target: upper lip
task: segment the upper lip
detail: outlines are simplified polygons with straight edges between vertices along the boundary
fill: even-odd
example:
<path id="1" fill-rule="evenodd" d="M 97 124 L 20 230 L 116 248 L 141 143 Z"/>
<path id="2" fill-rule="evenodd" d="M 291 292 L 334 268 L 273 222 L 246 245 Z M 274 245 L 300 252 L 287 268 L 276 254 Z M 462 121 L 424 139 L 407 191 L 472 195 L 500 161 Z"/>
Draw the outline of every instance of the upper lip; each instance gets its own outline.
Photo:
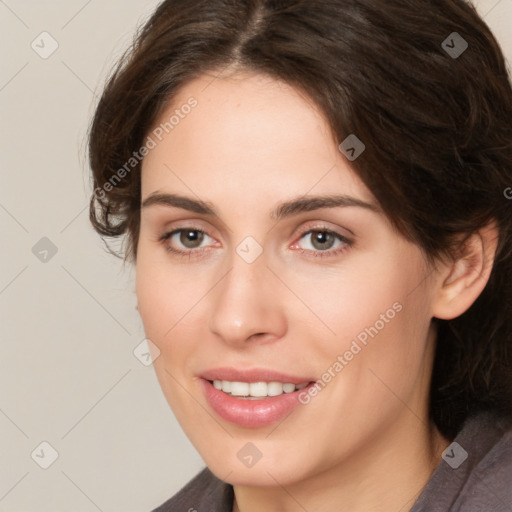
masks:
<path id="1" fill-rule="evenodd" d="M 233 382 L 246 382 L 250 383 L 259 382 L 276 382 L 297 384 L 308 383 L 317 379 L 309 377 L 294 376 L 274 370 L 262 368 L 243 369 L 231 367 L 223 367 L 221 368 L 215 368 L 202 372 L 199 376 L 204 379 L 209 381 L 218 380 L 225 380 Z"/>

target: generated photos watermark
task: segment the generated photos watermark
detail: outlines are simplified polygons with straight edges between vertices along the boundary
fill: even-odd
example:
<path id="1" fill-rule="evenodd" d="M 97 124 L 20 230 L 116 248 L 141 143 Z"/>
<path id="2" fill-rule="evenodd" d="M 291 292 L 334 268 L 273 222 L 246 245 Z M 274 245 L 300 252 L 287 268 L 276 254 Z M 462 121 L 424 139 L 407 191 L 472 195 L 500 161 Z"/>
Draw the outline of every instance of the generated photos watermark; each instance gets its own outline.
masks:
<path id="1" fill-rule="evenodd" d="M 95 197 L 102 199 L 106 198 L 106 193 L 111 191 L 148 155 L 150 151 L 156 147 L 159 142 L 163 140 L 164 134 L 170 133 L 186 116 L 190 114 L 193 108 L 197 107 L 198 101 L 193 97 L 189 97 L 187 102 L 181 105 L 179 109 L 177 108 L 167 121 L 163 122 L 152 130 L 151 134 L 147 137 L 145 142 L 138 150 L 133 152 L 131 157 L 117 170 L 103 186 L 95 188 L 94 193 Z"/>
<path id="2" fill-rule="evenodd" d="M 298 395 L 298 399 L 301 404 L 306 405 L 326 387 L 354 358 L 358 354 L 367 346 L 370 337 L 372 340 L 386 325 L 390 323 L 403 308 L 401 302 L 395 302 L 392 307 L 386 310 L 372 326 L 366 328 L 357 335 L 352 341 L 350 346 L 342 355 L 338 355 L 336 359 L 315 383 L 303 391 Z"/>

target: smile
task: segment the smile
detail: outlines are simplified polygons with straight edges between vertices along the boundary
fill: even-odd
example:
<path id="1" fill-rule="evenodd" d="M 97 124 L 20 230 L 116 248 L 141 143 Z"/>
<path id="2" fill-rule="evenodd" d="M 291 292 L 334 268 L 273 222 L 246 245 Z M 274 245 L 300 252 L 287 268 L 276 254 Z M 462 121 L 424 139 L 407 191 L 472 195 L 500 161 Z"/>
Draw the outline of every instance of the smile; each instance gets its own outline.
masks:
<path id="1" fill-rule="evenodd" d="M 278 396 L 284 393 L 290 393 L 302 389 L 308 385 L 308 381 L 297 385 L 292 383 L 284 383 L 276 381 L 266 382 L 246 382 L 222 380 L 214 380 L 212 383 L 216 390 L 220 390 L 229 395 L 249 399 L 256 399 L 266 397 Z"/>
<path id="2" fill-rule="evenodd" d="M 300 403 L 297 395 L 316 383 L 316 379 L 309 377 L 294 376 L 267 369 L 258 369 L 244 370 L 233 367 L 224 367 L 210 370 L 202 373 L 199 379 L 204 396 L 213 413 L 224 420 L 243 427 L 254 428 L 265 426 L 282 420 L 292 412 Z"/>

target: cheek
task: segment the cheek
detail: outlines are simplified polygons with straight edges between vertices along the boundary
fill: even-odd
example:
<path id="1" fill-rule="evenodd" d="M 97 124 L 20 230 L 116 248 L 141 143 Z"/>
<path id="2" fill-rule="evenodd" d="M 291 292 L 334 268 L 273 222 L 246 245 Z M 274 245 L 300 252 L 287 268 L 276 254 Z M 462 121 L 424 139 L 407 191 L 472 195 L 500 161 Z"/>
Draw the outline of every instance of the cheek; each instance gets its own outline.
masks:
<path id="1" fill-rule="evenodd" d="M 425 356 L 426 337 L 430 320 L 428 316 L 428 304 L 424 287 L 418 286 L 426 271 L 422 260 L 416 251 L 392 250 L 387 255 L 362 257 L 345 268 L 328 268 L 316 273 L 297 272 L 293 277 L 294 290 L 310 310 L 307 314 L 312 320 L 308 322 L 306 339 L 314 340 L 314 348 L 304 347 L 318 370 L 343 375 L 343 387 L 348 386 L 351 394 L 364 395 L 371 401 L 374 391 L 390 394 L 378 377 L 406 394 L 408 386 L 412 386 Z M 295 321 L 289 325 L 298 339 L 304 339 L 304 306 L 298 303 L 294 314 Z"/>
<path id="2" fill-rule="evenodd" d="M 181 319 L 186 319 L 187 312 L 197 298 L 199 284 L 188 277 L 183 271 L 183 267 L 174 267 L 166 258 L 164 250 L 148 247 L 149 243 L 143 241 L 139 243 L 136 270 L 136 291 L 140 315 L 148 338 L 153 338 L 157 345 L 166 344 L 166 340 L 170 340 Z"/>
<path id="3" fill-rule="evenodd" d="M 424 291 L 419 287 L 413 292 L 420 279 L 420 270 L 412 268 L 408 274 L 398 264 L 381 267 L 379 272 L 346 275 L 338 281 L 338 286 L 324 287 L 324 293 L 311 293 L 309 297 L 323 319 L 335 332 L 335 336 L 323 329 L 327 334 L 316 334 L 310 329 L 306 337 L 313 346 L 305 348 L 307 355 L 305 359 L 314 362 L 321 384 L 319 394 L 310 396 L 306 408 L 309 427 L 319 431 L 318 437 L 331 440 L 328 445 L 319 448 L 327 460 L 334 460 L 340 452 L 353 450 L 404 411 L 404 403 L 415 411 L 421 410 L 423 393 L 428 391 L 425 382 L 428 359 L 427 345 L 428 319 Z M 350 422 L 340 423 L 340 418 L 350 418 Z M 321 427 L 317 424 L 321 417 Z M 304 397 L 305 404 L 309 397 Z"/>
<path id="4" fill-rule="evenodd" d="M 192 316 L 189 312 L 198 299 L 198 284 L 192 285 L 193 281 L 186 280 L 169 270 L 169 265 L 162 265 L 154 256 L 150 257 L 143 248 L 138 254 L 136 273 L 136 291 L 139 307 L 139 312 L 144 328 L 145 334 L 158 348 L 159 353 L 152 363 L 165 398 L 181 424 L 188 417 L 192 417 L 199 412 L 193 408 L 194 401 L 190 401 L 189 378 L 191 373 L 188 366 L 197 350 L 198 338 L 193 332 Z"/>
<path id="5" fill-rule="evenodd" d="M 205 316 L 199 318 L 198 314 L 204 310 L 208 293 L 212 286 L 207 275 L 200 275 L 185 264 L 180 265 L 170 262 L 165 252 L 140 244 L 136 270 L 136 291 L 139 307 L 139 312 L 144 328 L 145 334 L 158 348 L 160 353 L 153 365 L 163 390 L 169 402 L 176 402 L 184 392 L 183 401 L 189 399 L 182 387 L 187 386 L 194 372 L 191 368 L 204 346 L 205 336 Z"/>
<path id="6" fill-rule="evenodd" d="M 291 270 L 282 269 L 300 301 L 294 301 L 295 314 L 301 313 L 292 328 L 303 323 L 304 318 L 311 318 L 311 326 L 316 325 L 318 334 L 314 338 L 322 341 L 321 346 L 341 349 L 344 342 L 351 340 L 359 336 L 364 343 L 366 329 L 376 324 L 379 331 L 389 324 L 386 320 L 394 321 L 407 293 L 412 289 L 413 280 L 390 255 L 389 262 L 383 258 L 376 258 L 372 253 L 355 258 L 351 258 L 336 267 L 313 268 L 313 266 Z"/>

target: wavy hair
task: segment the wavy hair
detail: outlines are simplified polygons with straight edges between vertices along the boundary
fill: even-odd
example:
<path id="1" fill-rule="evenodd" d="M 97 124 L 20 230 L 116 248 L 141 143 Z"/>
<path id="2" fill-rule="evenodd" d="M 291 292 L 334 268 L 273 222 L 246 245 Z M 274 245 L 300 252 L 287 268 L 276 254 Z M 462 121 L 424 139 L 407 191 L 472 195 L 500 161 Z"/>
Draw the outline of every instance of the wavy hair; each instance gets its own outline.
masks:
<path id="1" fill-rule="evenodd" d="M 163 0 L 136 35 L 133 45 L 122 57 L 108 79 L 91 124 L 89 134 L 89 156 L 94 191 L 90 205 L 90 219 L 96 231 L 105 237 L 126 236 L 125 260 L 136 261 L 140 216 L 140 161 L 113 184 L 112 179 L 143 144 L 147 134 L 180 87 L 201 74 L 216 72 L 225 68 L 257 72 L 284 81 L 309 96 L 325 116 L 338 143 L 353 133 L 366 144 L 366 151 L 350 164 L 401 234 L 418 245 L 430 260 L 456 254 L 456 242 L 495 220 L 499 229 L 499 242 L 494 266 L 487 286 L 467 312 L 452 320 L 439 320 L 436 351 L 430 394 L 430 416 L 444 436 L 454 437 L 467 417 L 481 410 L 493 410 L 512 418 L 512 205 L 512 169 L 512 87 L 504 56 L 494 36 L 471 4 L 463 0 L 194 0 Z"/>

